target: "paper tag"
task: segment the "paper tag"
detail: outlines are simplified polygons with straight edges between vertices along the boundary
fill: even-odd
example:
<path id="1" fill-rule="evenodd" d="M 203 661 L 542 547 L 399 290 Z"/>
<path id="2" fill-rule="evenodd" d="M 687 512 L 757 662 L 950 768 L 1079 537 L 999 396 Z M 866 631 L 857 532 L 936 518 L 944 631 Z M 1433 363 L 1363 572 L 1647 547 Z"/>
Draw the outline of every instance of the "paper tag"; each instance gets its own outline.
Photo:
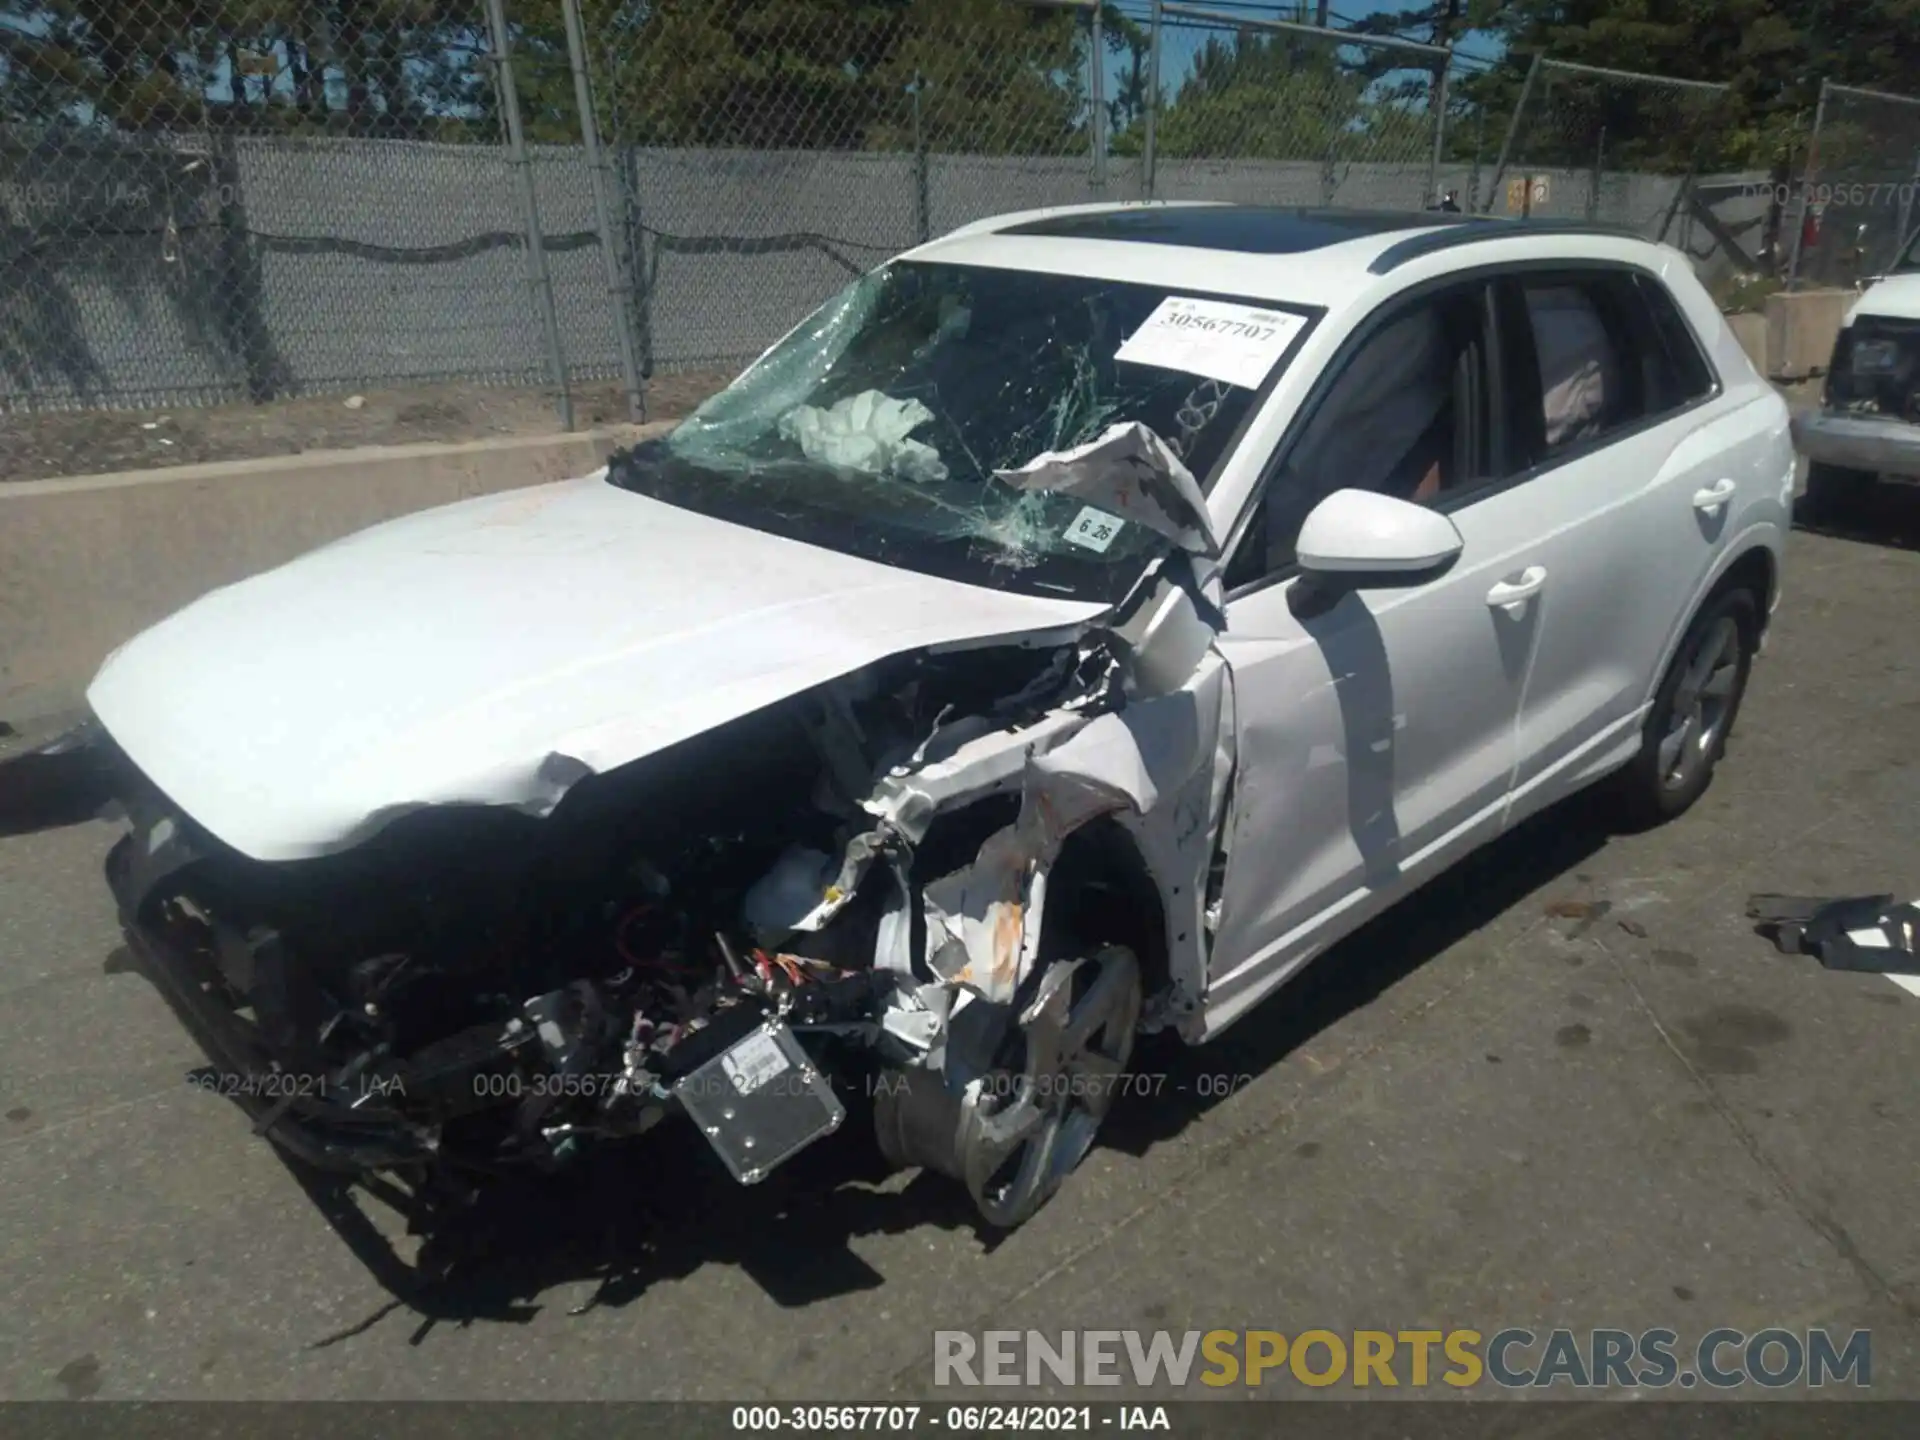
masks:
<path id="1" fill-rule="evenodd" d="M 751 1093 L 790 1068 L 790 1063 L 776 1042 L 766 1034 L 756 1032 L 727 1051 L 722 1058 L 722 1067 L 742 1095 Z"/>
<path id="2" fill-rule="evenodd" d="M 1121 518 L 1092 506 L 1087 506 L 1082 509 L 1064 533 L 1063 538 L 1067 541 L 1099 553 L 1107 551 L 1126 523 Z"/>
<path id="3" fill-rule="evenodd" d="M 1233 303 L 1175 296 L 1166 298 L 1116 352 L 1116 360 L 1176 370 L 1248 388 L 1257 388 L 1307 322 L 1299 315 Z"/>

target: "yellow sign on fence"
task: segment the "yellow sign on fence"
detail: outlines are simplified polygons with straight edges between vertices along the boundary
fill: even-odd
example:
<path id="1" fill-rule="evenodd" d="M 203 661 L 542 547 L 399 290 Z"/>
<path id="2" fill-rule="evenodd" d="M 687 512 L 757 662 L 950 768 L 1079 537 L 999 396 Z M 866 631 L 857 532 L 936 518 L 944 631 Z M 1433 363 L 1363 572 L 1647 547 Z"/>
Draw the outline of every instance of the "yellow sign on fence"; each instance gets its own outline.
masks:
<path id="1" fill-rule="evenodd" d="M 1543 176 L 1520 176 L 1509 181 L 1506 194 L 1507 208 L 1510 213 L 1523 213 L 1545 205 L 1549 198 L 1550 190 L 1548 178 Z"/>

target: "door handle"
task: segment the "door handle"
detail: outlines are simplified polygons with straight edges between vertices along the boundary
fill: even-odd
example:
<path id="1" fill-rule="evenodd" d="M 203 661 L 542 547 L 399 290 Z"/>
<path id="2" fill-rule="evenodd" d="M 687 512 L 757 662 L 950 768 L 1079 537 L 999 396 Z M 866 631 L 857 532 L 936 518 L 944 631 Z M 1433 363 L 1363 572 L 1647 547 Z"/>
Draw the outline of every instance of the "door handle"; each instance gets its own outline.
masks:
<path id="1" fill-rule="evenodd" d="M 1490 607 L 1503 609 L 1508 615 L 1518 615 L 1526 602 L 1543 588 L 1547 578 L 1545 567 L 1531 566 L 1523 571 L 1517 579 L 1496 584 L 1487 593 L 1487 602 Z"/>
<path id="2" fill-rule="evenodd" d="M 1695 509 L 1702 512 L 1710 512 L 1723 506 L 1731 499 L 1736 489 L 1736 482 L 1730 478 L 1724 478 L 1709 487 L 1698 490 L 1692 495 L 1692 504 Z"/>

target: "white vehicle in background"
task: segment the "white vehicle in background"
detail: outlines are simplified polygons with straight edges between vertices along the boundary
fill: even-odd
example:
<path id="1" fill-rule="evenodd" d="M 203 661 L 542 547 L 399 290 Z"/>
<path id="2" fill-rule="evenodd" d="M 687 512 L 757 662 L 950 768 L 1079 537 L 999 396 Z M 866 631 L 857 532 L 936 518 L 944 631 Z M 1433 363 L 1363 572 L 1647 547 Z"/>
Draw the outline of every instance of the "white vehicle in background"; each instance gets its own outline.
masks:
<path id="1" fill-rule="evenodd" d="M 1794 417 L 1795 444 L 1809 461 L 1804 504 L 1816 519 L 1846 514 L 1877 484 L 1920 486 L 1920 232 L 1914 233 L 1889 273 L 1870 284 L 1848 312 L 1835 344 L 1819 408 Z"/>
<path id="2" fill-rule="evenodd" d="M 679 427 L 581 480 L 490 496 L 394 521 L 204 598 L 120 648 L 92 684 L 92 761 L 110 763 L 133 825 L 107 862 L 130 947 L 202 1038 L 261 1132 L 321 1167 L 398 1176 L 429 1207 L 444 1174 L 560 1164 L 579 1147 L 689 1114 L 736 1177 L 749 1182 L 839 1124 L 855 1076 L 869 1076 L 883 1151 L 957 1178 L 995 1225 L 1027 1219 L 1088 1151 L 1145 1028 L 1211 1039 L 1333 942 L 1529 814 L 1605 777 L 1637 817 L 1680 814 L 1710 783 L 1775 600 L 1795 474 L 1788 416 L 1678 252 L 1627 236 L 1468 217 L 1157 205 L 1050 210 L 978 223 L 898 257 L 824 306 Z"/>

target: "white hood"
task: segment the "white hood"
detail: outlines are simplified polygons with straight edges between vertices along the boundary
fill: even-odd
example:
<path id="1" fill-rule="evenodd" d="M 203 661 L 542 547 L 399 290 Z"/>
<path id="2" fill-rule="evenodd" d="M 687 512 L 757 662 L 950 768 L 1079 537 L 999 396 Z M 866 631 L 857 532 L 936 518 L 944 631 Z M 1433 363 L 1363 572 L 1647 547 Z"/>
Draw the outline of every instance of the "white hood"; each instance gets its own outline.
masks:
<path id="1" fill-rule="evenodd" d="M 707 518 L 611 486 L 598 475 L 484 497 L 402 518 L 325 547 L 275 570 L 212 593 L 137 637 L 109 658 L 88 692 L 93 710 L 123 750 L 186 813 L 237 850 L 261 860 L 293 859 L 347 848 L 404 811 L 440 803 L 500 803 L 544 814 L 578 778 L 616 767 L 896 652 L 1083 623 L 1102 612 L 1098 604 L 1023 596 L 924 576 Z"/>
<path id="2" fill-rule="evenodd" d="M 1845 319 L 1850 325 L 1862 314 L 1909 320 L 1920 319 L 1920 274 L 1903 274 L 1886 278 L 1870 286 L 1855 303 Z"/>

